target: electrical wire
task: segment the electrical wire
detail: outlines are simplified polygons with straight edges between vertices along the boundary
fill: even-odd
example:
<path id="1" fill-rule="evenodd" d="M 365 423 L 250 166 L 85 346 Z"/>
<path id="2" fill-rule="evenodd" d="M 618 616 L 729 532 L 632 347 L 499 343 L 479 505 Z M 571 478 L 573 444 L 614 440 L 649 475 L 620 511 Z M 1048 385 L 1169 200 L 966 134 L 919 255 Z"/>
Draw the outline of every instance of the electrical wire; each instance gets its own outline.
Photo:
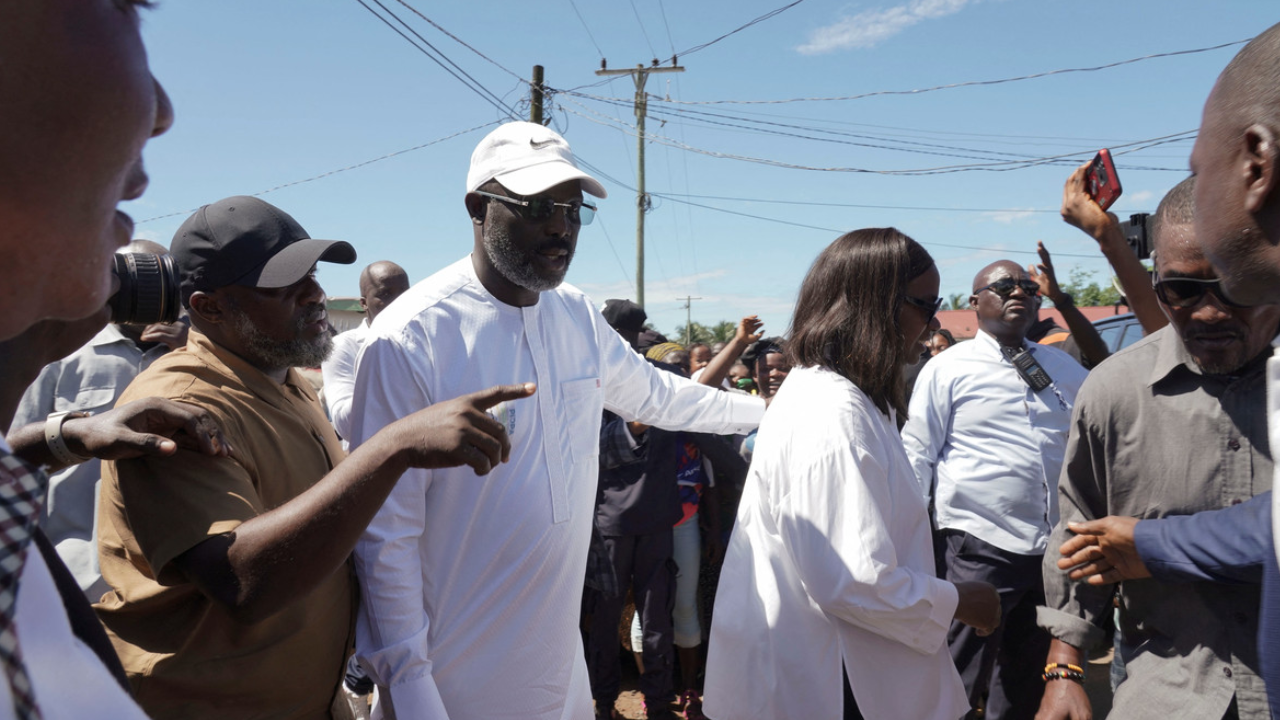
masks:
<path id="1" fill-rule="evenodd" d="M 988 86 L 1072 73 L 1095 72 L 1153 59 L 1187 55 L 1213 51 L 1247 43 L 1252 37 L 1208 47 L 1152 54 L 1092 67 L 1058 69 L 1026 75 L 1001 79 L 963 82 L 909 90 L 896 90 L 878 91 L 848 96 L 799 98 L 772 100 L 721 100 L 699 101 L 673 101 L 666 99 L 660 101 L 676 104 L 696 105 L 717 104 L 741 104 L 745 105 L 768 104 L 780 104 L 802 102 L 824 102 L 857 100 L 872 97 L 898 95 L 911 95 L 967 87 Z M 690 51 L 686 51 L 681 55 L 687 55 Z"/>
<path id="2" fill-rule="evenodd" d="M 770 11 L 710 41 L 703 43 L 675 54 L 665 62 L 675 63 L 678 57 L 691 55 L 715 44 L 731 36 L 749 28 L 759 23 L 772 18 L 799 4 L 805 0 L 795 0 L 788 4 Z"/>
<path id="3" fill-rule="evenodd" d="M 424 148 L 498 124 L 500 121 L 490 121 L 416 146 L 400 150 L 358 163 L 322 173 L 303 179 L 284 183 L 256 193 L 250 195 L 257 197 L 286 188 L 310 182 L 348 171 L 353 170 Z M 162 219 L 194 213 L 198 208 L 170 213 L 137 221 L 136 226 Z"/>
<path id="4" fill-rule="evenodd" d="M 883 205 L 790 200 L 778 199 L 672 193 L 653 191 L 652 195 L 670 199 L 681 197 L 708 200 L 806 206 L 848 208 L 924 211 L 995 213 L 1015 213 L 1060 214 L 1059 208 L 985 208 L 922 206 Z"/>
<path id="5" fill-rule="evenodd" d="M 583 16 L 577 6 L 575 0 L 568 0 L 574 12 L 577 16 L 591 42 L 596 49 L 602 60 L 605 59 L 604 53 L 596 41 L 587 24 Z"/>
<path id="6" fill-rule="evenodd" d="M 499 98 L 464 71 L 445 55 L 441 53 L 406 23 L 387 8 L 378 0 L 371 0 L 377 5 L 441 57 L 443 61 L 421 46 L 362 0 L 355 0 L 362 6 L 403 38 L 413 46 L 447 72 L 508 117 L 512 119 L 519 119 L 514 110 L 507 106 Z M 445 65 L 445 60 L 469 79 L 465 79 Z"/>
<path id="7" fill-rule="evenodd" d="M 635 4 L 635 0 L 630 0 L 630 4 L 632 8 L 638 24 L 649 48 L 651 55 L 656 57 L 657 54 L 647 33 L 647 31 L 640 16 Z"/>
<path id="8" fill-rule="evenodd" d="M 522 81 L 527 85 L 531 84 L 530 80 L 525 78 L 494 60 L 459 38 L 419 11 L 404 0 L 396 0 L 403 6 L 431 25 L 439 31 L 480 57 L 510 75 Z"/>

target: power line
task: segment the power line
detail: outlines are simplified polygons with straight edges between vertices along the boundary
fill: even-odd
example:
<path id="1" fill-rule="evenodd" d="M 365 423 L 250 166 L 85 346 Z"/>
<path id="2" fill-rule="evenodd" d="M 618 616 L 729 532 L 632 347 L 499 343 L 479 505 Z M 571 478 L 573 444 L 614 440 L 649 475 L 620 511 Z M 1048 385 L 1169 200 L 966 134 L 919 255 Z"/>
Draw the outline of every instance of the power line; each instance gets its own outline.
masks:
<path id="1" fill-rule="evenodd" d="M 400 150 L 358 163 L 322 173 L 311 177 L 286 183 L 258 192 L 250 194 L 255 197 L 261 196 L 275 191 L 321 179 L 344 172 L 356 169 L 433 145 L 497 124 L 500 121 L 491 121 L 412 147 Z M 189 210 L 170 213 L 141 220 L 135 223 L 139 225 L 158 220 L 181 215 L 189 215 L 199 208 L 194 208 Z"/>
<path id="2" fill-rule="evenodd" d="M 1049 164 L 1067 164 L 1067 158 L 1074 158 L 1077 163 L 1095 151 L 1078 151 L 1036 158 L 899 170 L 889 170 L 854 167 L 818 167 L 709 150 L 689 145 L 666 136 L 647 133 L 643 137 L 652 142 L 716 158 L 729 159 L 782 168 L 813 171 L 907 176 L 933 175 L 975 171 L 1005 172 Z M 1143 149 L 1158 144 L 1185 141 L 1197 131 L 1192 130 L 1172 135 L 1113 145 L 1114 154 L 1126 154 L 1118 149 L 1141 145 Z M 637 135 L 629 126 L 614 126 L 562 106 L 564 111 L 584 118 L 591 122 L 615 128 L 632 135 Z M 1129 166 L 1128 170 L 1186 172 L 1186 168 L 1172 168 L 1141 166 Z M 881 146 L 877 149 L 891 150 L 895 148 Z M 946 153 L 928 153 L 942 155 Z"/>
<path id="3" fill-rule="evenodd" d="M 635 4 L 635 0 L 630 0 L 630 4 L 632 8 L 638 24 L 649 48 L 651 56 L 656 56 L 656 52 L 649 37 Z"/>
<path id="4" fill-rule="evenodd" d="M 577 16 L 591 42 L 596 49 L 602 60 L 604 59 L 604 53 L 596 41 L 587 24 L 583 16 L 580 12 L 574 0 L 569 0 L 571 6 L 574 12 Z"/>
<path id="5" fill-rule="evenodd" d="M 846 229 L 838 229 L 793 222 L 776 218 L 740 212 L 714 206 L 688 201 L 672 196 L 662 196 L 653 194 L 675 202 L 688 204 L 696 207 L 732 215 L 800 228 L 816 230 L 840 234 L 848 231 Z M 921 241 L 926 247 L 938 247 L 1005 254 L 1015 254 L 1036 255 L 1038 251 L 1027 251 L 985 247 Z M 1098 260 L 1099 255 L 1060 253 L 1054 253 L 1054 257 L 1066 257 Z"/>
<path id="6" fill-rule="evenodd" d="M 1092 67 L 1058 69 L 1015 77 L 1001 79 L 963 82 L 910 90 L 891 90 L 870 92 L 851 96 L 796 98 L 776 100 L 732 100 L 682 101 L 662 100 L 667 103 L 693 105 L 718 104 L 780 104 L 802 102 L 824 102 L 857 100 L 872 97 L 892 95 L 911 95 L 967 87 L 996 85 L 1071 73 L 1094 72 L 1153 59 L 1195 54 L 1217 50 L 1249 42 L 1252 38 L 1225 43 L 1209 47 L 1153 54 Z M 686 55 L 693 51 L 686 51 L 680 55 Z"/>
<path id="7" fill-rule="evenodd" d="M 965 208 L 933 206 L 912 206 L 842 203 L 759 198 L 754 198 L 674 193 L 650 192 L 654 196 L 666 199 L 687 198 L 770 204 L 848 208 L 956 212 L 1060 214 L 1060 209 L 1002 208 Z"/>
<path id="8" fill-rule="evenodd" d="M 465 80 L 460 75 L 449 68 L 443 61 L 421 46 L 362 0 L 355 0 L 362 6 L 426 56 L 455 78 L 508 117 L 514 119 L 519 119 L 514 110 L 507 106 L 495 95 L 441 53 L 406 23 L 387 8 L 378 0 L 371 0 L 376 4 L 428 47 L 456 68 L 469 79 Z"/>
<path id="9" fill-rule="evenodd" d="M 771 18 L 799 4 L 805 0 L 795 0 L 788 4 L 770 11 L 712 40 L 674 54 L 666 62 L 675 63 L 678 57 L 689 55 L 702 50 L 746 29 Z"/>
<path id="10" fill-rule="evenodd" d="M 403 6 L 431 25 L 439 31 L 483 59 L 528 85 L 529 81 L 517 73 L 507 68 L 470 45 L 453 34 L 410 5 L 404 0 L 396 0 Z"/>

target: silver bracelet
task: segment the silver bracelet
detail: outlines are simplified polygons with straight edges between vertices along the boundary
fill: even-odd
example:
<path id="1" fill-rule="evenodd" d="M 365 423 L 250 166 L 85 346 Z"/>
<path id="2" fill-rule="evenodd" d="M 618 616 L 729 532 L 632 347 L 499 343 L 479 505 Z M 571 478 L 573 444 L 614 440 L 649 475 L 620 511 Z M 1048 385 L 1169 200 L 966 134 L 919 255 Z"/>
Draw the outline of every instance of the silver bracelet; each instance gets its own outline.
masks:
<path id="1" fill-rule="evenodd" d="M 64 466 L 73 466 L 87 461 L 93 458 L 77 455 L 69 449 L 63 436 L 63 424 L 68 419 L 72 419 L 89 417 L 93 413 L 80 411 L 63 411 L 50 414 L 45 421 L 44 432 L 46 443 L 56 461 Z"/>

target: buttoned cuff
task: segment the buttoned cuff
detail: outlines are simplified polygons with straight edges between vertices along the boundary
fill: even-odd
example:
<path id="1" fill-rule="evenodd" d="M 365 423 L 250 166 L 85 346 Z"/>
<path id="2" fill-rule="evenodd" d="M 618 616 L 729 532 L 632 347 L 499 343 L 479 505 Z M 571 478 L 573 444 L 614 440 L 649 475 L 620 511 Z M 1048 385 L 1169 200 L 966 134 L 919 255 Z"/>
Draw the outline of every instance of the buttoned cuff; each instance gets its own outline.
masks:
<path id="1" fill-rule="evenodd" d="M 724 394 L 731 402 L 731 422 L 733 426 L 721 434 L 745 434 L 757 428 L 763 418 L 766 408 L 764 400 L 756 396 L 744 396 L 728 393 Z"/>
<path id="2" fill-rule="evenodd" d="M 388 700 L 392 712 L 389 716 L 402 720 L 448 720 L 448 714 L 433 678 L 429 674 L 401 684 L 388 689 L 379 688 L 380 696 Z"/>
<path id="3" fill-rule="evenodd" d="M 937 579 L 935 585 L 936 590 L 933 594 L 929 618 L 914 639 L 912 645 L 918 651 L 927 655 L 931 655 L 945 648 L 948 634 L 958 606 L 958 591 L 955 585 L 948 581 Z"/>
<path id="4" fill-rule="evenodd" d="M 1049 632 L 1051 636 L 1083 651 L 1088 651 L 1100 643 L 1104 637 L 1103 630 L 1084 618 L 1044 606 L 1038 606 L 1037 611 L 1037 624 Z"/>

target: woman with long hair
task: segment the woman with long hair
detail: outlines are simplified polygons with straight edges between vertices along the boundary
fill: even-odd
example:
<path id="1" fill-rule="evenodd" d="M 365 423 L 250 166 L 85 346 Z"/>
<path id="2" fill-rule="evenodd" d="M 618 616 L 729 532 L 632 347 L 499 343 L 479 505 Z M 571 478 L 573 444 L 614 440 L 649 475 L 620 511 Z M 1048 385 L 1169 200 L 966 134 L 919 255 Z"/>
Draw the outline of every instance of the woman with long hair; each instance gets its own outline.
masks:
<path id="1" fill-rule="evenodd" d="M 905 417 L 902 367 L 922 354 L 921 336 L 937 325 L 939 274 L 926 249 L 894 228 L 856 230 L 839 238 L 818 256 L 801 287 L 791 327 L 788 351 L 793 369 L 763 421 L 721 577 L 709 646 L 703 713 L 715 720 L 755 717 L 773 720 L 859 718 L 955 720 L 969 711 L 969 703 L 946 646 L 946 634 L 953 618 L 989 633 L 999 621 L 999 600 L 993 587 L 984 583 L 950 583 L 936 578 L 926 504 L 898 435 L 898 417 Z"/>

